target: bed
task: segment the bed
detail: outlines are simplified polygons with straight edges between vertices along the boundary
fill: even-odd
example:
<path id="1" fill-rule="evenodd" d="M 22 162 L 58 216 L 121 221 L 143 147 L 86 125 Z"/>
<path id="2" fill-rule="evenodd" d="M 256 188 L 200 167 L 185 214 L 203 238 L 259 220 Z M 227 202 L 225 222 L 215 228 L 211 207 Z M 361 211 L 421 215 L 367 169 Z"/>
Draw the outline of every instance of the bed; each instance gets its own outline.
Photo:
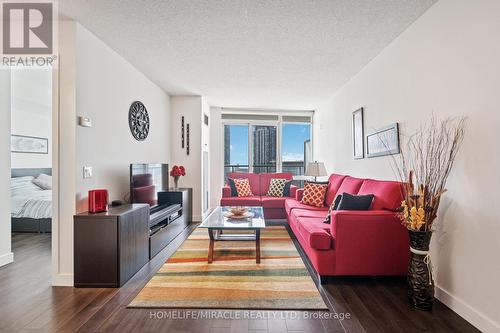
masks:
<path id="1" fill-rule="evenodd" d="M 11 216 L 12 232 L 31 232 L 44 233 L 51 232 L 52 216 L 52 189 L 43 189 L 32 181 L 41 174 L 51 176 L 53 171 L 49 168 L 23 168 L 21 169 L 11 169 Z"/>

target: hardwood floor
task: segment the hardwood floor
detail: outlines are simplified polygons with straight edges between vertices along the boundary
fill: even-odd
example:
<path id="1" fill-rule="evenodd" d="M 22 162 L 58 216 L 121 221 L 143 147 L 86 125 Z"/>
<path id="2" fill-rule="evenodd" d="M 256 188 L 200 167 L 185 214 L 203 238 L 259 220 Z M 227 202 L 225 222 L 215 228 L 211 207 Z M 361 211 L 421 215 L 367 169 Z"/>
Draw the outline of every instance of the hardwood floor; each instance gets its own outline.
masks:
<path id="1" fill-rule="evenodd" d="M 424 312 L 412 309 L 407 303 L 404 279 L 395 278 L 334 278 L 329 284 L 319 288 L 332 312 L 264 311 L 221 311 L 216 314 L 222 317 L 191 319 L 193 315 L 209 315 L 211 311 L 200 311 L 157 309 L 126 309 L 128 304 L 169 256 L 173 254 L 194 227 L 190 226 L 120 289 L 102 289 L 59 287 L 50 287 L 50 234 L 13 234 L 13 247 L 15 262 L 0 269 L 0 332 L 215 332 L 375 332 L 480 332 L 437 300 L 433 312 Z M 343 320 L 337 319 L 341 315 L 350 315 Z M 309 263 L 305 261 L 310 270 Z"/>

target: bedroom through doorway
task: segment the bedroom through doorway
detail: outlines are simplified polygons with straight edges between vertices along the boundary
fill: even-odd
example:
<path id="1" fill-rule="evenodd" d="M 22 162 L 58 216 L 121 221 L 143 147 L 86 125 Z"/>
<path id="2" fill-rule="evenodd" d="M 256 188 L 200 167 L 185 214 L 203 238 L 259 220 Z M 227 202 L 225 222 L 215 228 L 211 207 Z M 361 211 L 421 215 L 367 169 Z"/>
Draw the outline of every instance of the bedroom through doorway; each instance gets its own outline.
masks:
<path id="1" fill-rule="evenodd" d="M 37 260 L 40 264 L 37 276 L 43 278 L 45 282 L 50 282 L 51 270 L 52 201 L 52 125 L 53 95 L 52 68 L 38 68 L 12 68 L 10 72 L 11 114 L 11 135 L 10 139 L 11 153 L 11 175 L 10 182 L 12 250 L 14 254 L 14 262 L 25 259 L 25 253 L 36 253 Z"/>

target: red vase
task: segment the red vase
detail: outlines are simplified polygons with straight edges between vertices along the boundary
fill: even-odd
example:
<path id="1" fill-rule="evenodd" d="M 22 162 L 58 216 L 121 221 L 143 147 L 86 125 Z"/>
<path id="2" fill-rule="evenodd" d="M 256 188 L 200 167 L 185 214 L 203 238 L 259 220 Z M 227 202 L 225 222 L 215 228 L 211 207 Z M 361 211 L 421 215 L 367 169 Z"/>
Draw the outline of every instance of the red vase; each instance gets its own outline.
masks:
<path id="1" fill-rule="evenodd" d="M 88 193 L 88 202 L 89 212 L 91 213 L 95 213 L 104 212 L 108 210 L 108 197 L 109 199 L 108 191 L 105 189 L 96 189 L 94 190 L 90 190 Z"/>

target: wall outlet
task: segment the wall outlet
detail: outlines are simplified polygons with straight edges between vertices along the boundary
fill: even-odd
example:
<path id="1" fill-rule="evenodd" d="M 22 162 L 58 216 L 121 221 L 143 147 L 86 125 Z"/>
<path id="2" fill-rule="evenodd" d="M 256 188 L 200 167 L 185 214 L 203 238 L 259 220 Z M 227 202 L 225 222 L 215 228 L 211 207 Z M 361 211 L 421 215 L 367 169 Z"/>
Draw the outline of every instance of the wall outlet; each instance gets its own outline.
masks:
<path id="1" fill-rule="evenodd" d="M 84 166 L 83 169 L 83 178 L 85 179 L 92 178 L 93 172 L 93 170 L 91 166 Z"/>
<path id="2" fill-rule="evenodd" d="M 85 127 L 92 127 L 92 119 L 87 117 L 79 116 L 78 118 L 78 122 L 80 126 Z"/>

